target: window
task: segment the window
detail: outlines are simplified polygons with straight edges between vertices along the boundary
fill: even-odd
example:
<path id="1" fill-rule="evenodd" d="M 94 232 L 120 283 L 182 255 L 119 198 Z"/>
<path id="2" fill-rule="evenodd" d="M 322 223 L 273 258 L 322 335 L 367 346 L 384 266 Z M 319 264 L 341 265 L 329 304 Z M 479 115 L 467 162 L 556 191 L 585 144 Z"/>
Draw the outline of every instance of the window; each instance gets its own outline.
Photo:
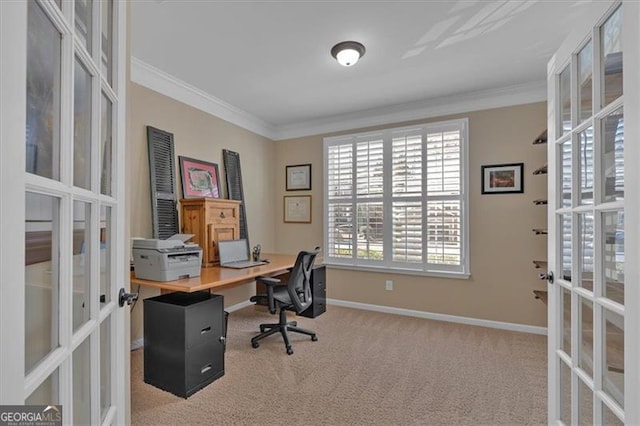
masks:
<path id="1" fill-rule="evenodd" d="M 409 273 L 468 275 L 467 177 L 466 162 L 468 119 L 385 130 L 376 132 L 324 138 L 324 155 L 326 175 L 325 191 L 325 263 L 336 266 L 392 270 Z"/>

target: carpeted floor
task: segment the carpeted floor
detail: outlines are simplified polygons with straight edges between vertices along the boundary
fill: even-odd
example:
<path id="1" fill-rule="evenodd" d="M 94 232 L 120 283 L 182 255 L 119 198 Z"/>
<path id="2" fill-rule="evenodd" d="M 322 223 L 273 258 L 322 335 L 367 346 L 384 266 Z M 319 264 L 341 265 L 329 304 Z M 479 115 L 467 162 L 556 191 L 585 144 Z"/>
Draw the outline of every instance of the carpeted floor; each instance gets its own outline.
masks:
<path id="1" fill-rule="evenodd" d="M 547 414 L 546 387 L 546 336 L 541 336 L 330 306 L 327 312 L 316 319 L 296 318 L 300 326 L 317 330 L 319 341 L 313 342 L 306 336 L 293 334 L 292 342 L 294 354 L 288 357 L 280 335 L 265 338 L 258 349 L 251 348 L 250 339 L 256 332 L 259 323 L 274 322 L 275 317 L 250 307 L 230 314 L 225 375 L 186 400 L 143 383 L 143 350 L 131 352 L 132 424 L 139 425 L 243 424 L 247 425 L 302 424 L 351 425 L 447 425 L 546 424 Z"/>

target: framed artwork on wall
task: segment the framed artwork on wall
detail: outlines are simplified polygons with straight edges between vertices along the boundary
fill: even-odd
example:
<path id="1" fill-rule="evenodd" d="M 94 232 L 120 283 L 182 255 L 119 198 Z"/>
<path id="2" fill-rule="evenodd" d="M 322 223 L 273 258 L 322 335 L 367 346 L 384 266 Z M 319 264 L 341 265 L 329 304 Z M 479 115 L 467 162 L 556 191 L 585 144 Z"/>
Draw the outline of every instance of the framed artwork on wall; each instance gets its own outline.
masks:
<path id="1" fill-rule="evenodd" d="M 216 164 L 182 156 L 179 156 L 180 168 L 183 191 L 183 198 L 220 198 L 219 178 L 218 165 Z"/>
<path id="2" fill-rule="evenodd" d="M 286 166 L 286 191 L 307 190 L 311 190 L 311 164 L 304 164 L 300 165 L 294 165 Z"/>
<path id="3" fill-rule="evenodd" d="M 284 223 L 311 223 L 311 195 L 305 196 L 284 196 Z"/>
<path id="4" fill-rule="evenodd" d="M 481 167 L 482 171 L 482 194 L 494 194 L 517 193 L 524 193 L 524 188 L 523 171 L 524 163 L 511 163 L 509 164 L 487 165 Z"/>

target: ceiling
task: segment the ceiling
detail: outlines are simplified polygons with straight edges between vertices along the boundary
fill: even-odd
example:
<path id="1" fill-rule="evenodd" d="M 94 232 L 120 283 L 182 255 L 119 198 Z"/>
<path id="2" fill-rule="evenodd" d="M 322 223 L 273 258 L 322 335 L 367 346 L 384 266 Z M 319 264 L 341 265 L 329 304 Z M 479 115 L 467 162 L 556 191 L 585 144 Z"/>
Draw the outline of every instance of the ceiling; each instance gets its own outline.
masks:
<path id="1" fill-rule="evenodd" d="M 213 105 L 213 113 L 222 108 L 221 117 L 273 138 L 355 128 L 358 123 L 367 124 L 366 118 L 388 116 L 399 111 L 412 111 L 457 99 L 469 100 L 503 91 L 537 93 L 538 101 L 545 97 L 546 63 L 575 25 L 582 20 L 595 20 L 598 12 L 594 1 L 501 0 L 415 1 L 187 1 L 156 0 L 132 2 L 131 46 L 132 54 L 132 80 L 157 90 L 161 80 L 174 86 L 164 94 L 190 91 L 191 95 L 173 96 L 188 103 Z M 339 66 L 329 53 L 332 45 L 345 40 L 359 41 L 366 46 L 366 53 L 359 63 L 349 68 Z"/>

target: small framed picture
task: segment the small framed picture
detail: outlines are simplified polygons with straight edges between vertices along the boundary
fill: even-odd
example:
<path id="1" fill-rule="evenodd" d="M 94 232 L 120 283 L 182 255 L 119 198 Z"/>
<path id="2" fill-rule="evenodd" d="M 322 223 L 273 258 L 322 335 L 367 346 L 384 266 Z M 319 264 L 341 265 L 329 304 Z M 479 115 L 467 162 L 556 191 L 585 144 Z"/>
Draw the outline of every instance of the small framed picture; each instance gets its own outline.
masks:
<path id="1" fill-rule="evenodd" d="M 304 164 L 300 165 L 294 165 L 286 166 L 286 191 L 307 190 L 311 190 L 311 164 Z"/>
<path id="2" fill-rule="evenodd" d="M 306 196 L 284 196 L 284 223 L 311 223 L 311 195 Z"/>
<path id="3" fill-rule="evenodd" d="M 184 198 L 220 198 L 219 176 L 218 165 L 216 164 L 182 156 L 179 156 L 180 169 Z"/>
<path id="4" fill-rule="evenodd" d="M 524 163 L 512 163 L 510 164 L 488 165 L 481 167 L 482 171 L 482 194 L 494 194 L 517 193 L 524 193 L 523 171 Z"/>

